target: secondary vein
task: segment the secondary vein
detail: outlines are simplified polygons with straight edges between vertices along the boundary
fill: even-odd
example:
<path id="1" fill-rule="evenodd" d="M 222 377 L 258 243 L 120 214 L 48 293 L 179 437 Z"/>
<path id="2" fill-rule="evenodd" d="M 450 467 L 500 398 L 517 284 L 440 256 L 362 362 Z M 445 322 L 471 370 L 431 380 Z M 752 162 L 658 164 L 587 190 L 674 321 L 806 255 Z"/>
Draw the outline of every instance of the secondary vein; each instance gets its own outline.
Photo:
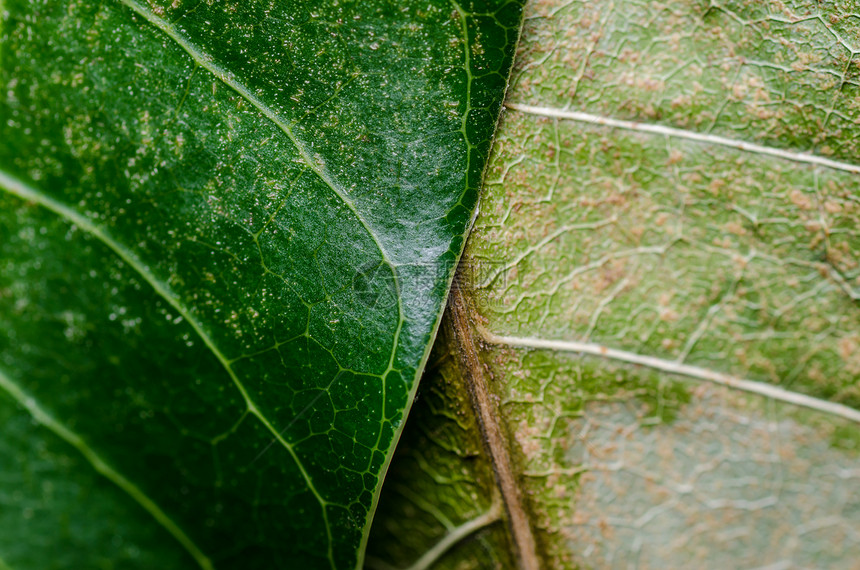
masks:
<path id="1" fill-rule="evenodd" d="M 454 546 L 465 538 L 500 519 L 502 512 L 502 502 L 496 498 L 488 511 L 456 527 L 449 530 L 448 534 L 444 537 L 412 564 L 407 570 L 429 570 L 438 562 L 440 558 Z"/>
<path id="2" fill-rule="evenodd" d="M 41 407 L 33 397 L 23 391 L 7 374 L 0 370 L 0 387 L 29 412 L 34 420 L 74 447 L 91 465 L 99 473 L 108 479 L 125 492 L 144 509 L 177 540 L 204 570 L 212 570 L 213 566 L 210 560 L 200 549 L 166 513 L 136 485 L 127 479 L 112 467 L 95 451 L 87 443 L 81 436 L 71 430 Z"/>
<path id="3" fill-rule="evenodd" d="M 234 74 L 223 68 L 215 62 L 214 58 L 195 45 L 182 35 L 168 22 L 147 9 L 134 0 L 118 0 L 175 41 L 198 65 L 211 73 L 219 80 L 239 94 L 259 111 L 286 135 L 295 147 L 305 163 L 343 202 L 365 229 L 379 250 L 383 259 L 392 270 L 394 283 L 397 296 L 399 323 L 392 346 L 388 371 L 392 369 L 399 341 L 400 331 L 405 320 L 400 281 L 397 271 L 397 265 L 385 247 L 381 238 L 370 222 L 365 219 L 349 196 L 334 180 L 322 164 L 316 161 L 302 141 L 298 139 L 289 124 L 246 86 L 238 80 Z M 262 415 L 252 409 L 251 411 L 267 424 Z M 334 555 L 331 551 L 332 542 L 329 529 L 330 558 Z M 383 390 L 387 389 L 383 375 Z M 323 505 L 324 517 L 327 522 L 327 516 Z M 300 468 L 304 474 L 304 467 L 299 463 Z M 276 434 L 274 427 L 269 429 Z M 275 435 L 282 441 L 280 434 Z M 354 75 L 347 82 L 354 80 Z M 382 436 L 381 429 L 378 441 Z"/>
<path id="4" fill-rule="evenodd" d="M 332 538 L 326 507 L 327 503 L 316 489 L 302 462 L 291 445 L 261 412 L 232 368 L 230 362 L 215 344 L 212 339 L 191 311 L 180 302 L 178 296 L 156 277 L 144 262 L 138 258 L 136 254 L 117 241 L 105 230 L 97 226 L 89 219 L 76 211 L 46 195 L 39 190 L 0 170 L 0 188 L 22 199 L 39 204 L 64 219 L 75 224 L 84 231 L 97 238 L 133 269 L 188 322 L 206 346 L 219 361 L 242 396 L 248 410 L 253 415 L 267 428 L 289 453 L 299 469 L 309 489 L 316 497 L 321 507 L 331 549 Z"/>
<path id="5" fill-rule="evenodd" d="M 276 112 L 236 78 L 234 74 L 218 65 L 211 56 L 193 44 L 176 30 L 170 23 L 151 12 L 134 0 L 118 0 L 123 4 L 145 19 L 176 42 L 197 64 L 211 73 L 219 80 L 234 90 L 258 110 L 285 134 L 293 144 L 308 167 L 334 192 L 359 220 L 376 244 L 386 261 L 393 266 L 393 262 L 374 227 L 363 217 L 352 200 L 341 187 L 337 184 L 326 170 L 311 154 L 303 142 L 296 137 L 289 124 L 282 119 Z"/>
<path id="6" fill-rule="evenodd" d="M 612 348 L 590 342 L 551 340 L 537 338 L 497 335 L 478 325 L 478 330 L 486 341 L 493 344 L 578 353 L 643 366 L 664 372 L 706 381 L 834 415 L 860 424 L 860 411 L 841 404 L 820 399 L 772 385 L 731 375 L 684 363 Z"/>
<path id="7" fill-rule="evenodd" d="M 705 143 L 715 144 L 749 152 L 776 157 L 792 161 L 811 164 L 854 173 L 860 173 L 860 165 L 837 161 L 808 153 L 786 150 L 721 136 L 658 125 L 605 117 L 577 111 L 514 103 L 506 103 L 507 108 L 527 114 L 578 121 L 591 124 L 680 138 Z"/>

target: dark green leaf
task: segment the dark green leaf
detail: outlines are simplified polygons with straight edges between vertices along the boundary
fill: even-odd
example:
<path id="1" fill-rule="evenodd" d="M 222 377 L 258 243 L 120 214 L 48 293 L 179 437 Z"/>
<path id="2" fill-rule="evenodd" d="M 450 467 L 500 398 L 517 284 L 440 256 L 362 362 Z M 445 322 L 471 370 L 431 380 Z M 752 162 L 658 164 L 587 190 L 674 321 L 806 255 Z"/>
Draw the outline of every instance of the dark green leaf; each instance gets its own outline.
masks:
<path id="1" fill-rule="evenodd" d="M 4 431 L 0 452 L 0 563 L 15 568 L 137 567 L 352 568 L 359 563 L 380 484 L 427 354 L 475 203 L 519 28 L 521 1 L 425 2 L 207 2 L 112 0 L 106 2 L 6 0 L 0 3 L 0 189 L 0 414 Z"/>

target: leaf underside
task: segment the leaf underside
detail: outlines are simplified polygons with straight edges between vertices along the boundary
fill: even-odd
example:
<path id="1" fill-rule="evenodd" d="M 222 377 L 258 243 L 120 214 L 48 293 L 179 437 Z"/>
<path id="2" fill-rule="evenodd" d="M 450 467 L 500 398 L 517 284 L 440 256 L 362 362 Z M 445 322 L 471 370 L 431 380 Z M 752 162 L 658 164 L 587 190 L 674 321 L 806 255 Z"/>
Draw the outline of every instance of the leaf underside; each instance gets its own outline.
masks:
<path id="1" fill-rule="evenodd" d="M 358 566 L 380 485 L 429 348 L 473 211 L 519 30 L 521 1 L 344 2 L 104 2 L 0 1 L 0 366 L 0 503 L 0 568 L 138 567 L 347 568 Z"/>
<path id="2" fill-rule="evenodd" d="M 464 256 L 462 281 L 470 284 L 488 365 L 546 568 L 599 568 L 852 567 L 860 556 L 858 487 L 860 336 L 860 167 L 857 163 L 860 30 L 856 2 L 567 2 L 562 0 L 529 4 L 505 112 L 496 137 L 479 216 Z M 461 379 L 428 370 L 414 414 L 423 418 L 422 426 L 409 425 L 382 498 L 370 550 L 393 539 L 394 517 L 416 513 L 398 532 L 420 535 L 386 561 L 403 568 L 491 507 L 478 467 L 488 459 L 465 445 L 474 438 L 453 397 L 437 398 Z M 504 524 L 479 529 L 439 558 L 436 568 L 492 568 L 491 560 L 473 557 L 486 544 L 505 544 Z M 713 379 L 744 384 L 752 393 L 714 385 Z M 415 498 L 434 496 L 435 511 Z"/>

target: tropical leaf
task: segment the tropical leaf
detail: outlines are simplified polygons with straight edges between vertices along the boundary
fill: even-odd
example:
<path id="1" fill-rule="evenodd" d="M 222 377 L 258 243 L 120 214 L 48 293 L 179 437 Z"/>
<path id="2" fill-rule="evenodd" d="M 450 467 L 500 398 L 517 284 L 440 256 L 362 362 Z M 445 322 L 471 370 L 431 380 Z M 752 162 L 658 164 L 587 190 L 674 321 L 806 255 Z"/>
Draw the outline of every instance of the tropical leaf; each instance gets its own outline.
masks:
<path id="1" fill-rule="evenodd" d="M 519 30 L 521 1 L 327 2 L 44 1 L 0 1 L 0 189 L 0 414 L 4 431 L 0 446 L 0 566 L 15 568 L 165 567 L 346 568 L 358 567 L 380 485 L 429 348 L 474 208 Z"/>
<path id="2" fill-rule="evenodd" d="M 452 321 L 474 321 L 438 352 L 458 356 L 476 346 L 491 375 L 469 362 L 427 375 L 414 414 L 422 423 L 409 425 L 384 496 L 370 548 L 382 562 L 402 569 L 432 552 L 438 569 L 508 567 L 474 552 L 510 543 L 528 569 L 528 543 L 511 524 L 475 525 L 493 511 L 493 493 L 520 502 L 531 527 L 539 565 L 552 568 L 853 567 L 860 556 L 858 484 L 860 312 L 860 168 L 857 164 L 860 27 L 855 3 L 779 2 L 624 2 L 601 3 L 555 1 L 530 3 L 503 120 L 496 135 L 486 191 L 461 269 L 466 301 L 451 309 Z M 475 432 L 448 394 L 452 387 L 486 383 L 490 399 L 472 398 L 479 420 L 495 407 L 515 478 L 514 489 L 488 486 L 479 466 L 504 464 L 498 453 L 465 446 Z M 395 516 L 411 544 L 387 557 L 383 547 L 393 539 Z"/>

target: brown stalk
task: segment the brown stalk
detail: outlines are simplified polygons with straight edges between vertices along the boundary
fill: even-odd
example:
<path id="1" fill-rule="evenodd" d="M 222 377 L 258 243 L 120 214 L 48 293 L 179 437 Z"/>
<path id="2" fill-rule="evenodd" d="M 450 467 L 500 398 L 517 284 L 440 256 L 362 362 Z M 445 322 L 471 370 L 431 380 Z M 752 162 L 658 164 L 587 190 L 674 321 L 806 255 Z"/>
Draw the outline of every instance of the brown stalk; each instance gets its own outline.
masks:
<path id="1" fill-rule="evenodd" d="M 456 283 L 450 292 L 447 322 L 458 353 L 461 371 L 469 388 L 470 395 L 493 467 L 497 484 L 504 503 L 521 570 L 538 570 L 540 566 L 535 541 L 514 474 L 506 437 L 499 421 L 499 411 L 488 389 L 488 372 L 479 358 L 474 333 L 475 327 L 470 318 L 471 311 L 460 287 Z"/>

